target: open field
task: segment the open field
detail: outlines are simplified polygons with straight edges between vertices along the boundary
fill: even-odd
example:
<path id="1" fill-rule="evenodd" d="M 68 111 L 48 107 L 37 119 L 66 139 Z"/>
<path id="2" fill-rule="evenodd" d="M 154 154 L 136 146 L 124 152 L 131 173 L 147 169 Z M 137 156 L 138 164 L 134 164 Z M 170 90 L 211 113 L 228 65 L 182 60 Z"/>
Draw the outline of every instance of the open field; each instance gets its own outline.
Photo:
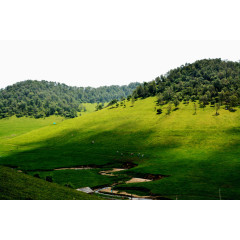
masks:
<path id="1" fill-rule="evenodd" d="M 82 116 L 87 114 L 88 113 L 94 112 L 96 109 L 97 103 L 81 103 L 81 106 L 84 107 L 85 107 L 86 111 L 83 111 L 83 110 L 77 114 L 79 115 L 77 116 Z"/>
<path id="2" fill-rule="evenodd" d="M 42 119 L 28 118 L 26 117 L 18 118 L 14 116 L 10 118 L 0 119 L 0 156 L 2 157 L 6 151 L 12 151 L 12 146 L 8 144 L 6 146 L 6 144 L 8 140 L 16 137 L 33 130 L 41 128 L 46 126 L 53 125 L 54 122 L 59 123 L 66 120 L 62 117 L 53 116 Z"/>
<path id="3" fill-rule="evenodd" d="M 24 117 L 20 118 L 14 116 L 10 118 L 0 119 L 0 139 L 6 138 L 10 138 L 15 137 L 33 130 L 36 129 L 46 126 L 51 125 L 55 122 L 58 123 L 62 122 L 65 119 L 62 117 L 52 116 L 50 117 L 37 119 Z"/>
<path id="4" fill-rule="evenodd" d="M 239 146 L 240 142 L 240 111 L 232 112 L 220 109 L 220 116 L 214 116 L 215 110 L 209 106 L 204 109 L 197 109 L 197 114 L 193 115 L 193 102 L 186 105 L 181 103 L 178 110 L 172 111 L 170 115 L 166 115 L 167 106 L 163 106 L 163 114 L 156 115 L 155 105 L 156 107 L 155 97 L 136 101 L 132 108 L 130 102 L 126 102 L 126 107 L 108 108 L 97 112 L 93 112 L 77 118 L 60 122 L 56 125 L 51 125 L 17 136 L 10 138 L 5 138 L 0 150 L 0 164 L 14 167 L 26 171 L 39 171 L 41 176 L 56 168 L 80 166 L 88 166 L 100 168 L 104 170 L 112 168 L 123 168 L 129 163 L 135 163 L 136 166 L 115 174 L 121 178 L 126 174 L 129 178 L 147 178 L 159 175 L 164 176 L 148 182 L 128 183 L 118 185 L 114 188 L 129 192 L 144 195 L 149 194 L 170 199 L 219 199 L 219 188 L 223 199 L 240 199 L 240 150 Z M 65 170 L 50 172 L 56 182 L 64 185 L 71 179 L 73 186 L 97 186 L 112 183 L 111 176 L 97 175 L 97 171 L 92 170 L 92 178 L 79 171 L 91 171 L 89 170 Z"/>

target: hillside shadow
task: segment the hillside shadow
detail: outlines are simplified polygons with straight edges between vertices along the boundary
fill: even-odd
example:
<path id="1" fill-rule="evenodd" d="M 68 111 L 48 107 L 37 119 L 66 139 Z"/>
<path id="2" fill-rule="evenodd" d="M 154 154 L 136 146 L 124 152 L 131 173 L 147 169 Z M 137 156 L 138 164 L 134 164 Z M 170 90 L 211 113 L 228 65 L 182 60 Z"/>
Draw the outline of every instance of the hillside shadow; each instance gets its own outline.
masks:
<path id="1" fill-rule="evenodd" d="M 0 164 L 18 168 L 25 170 L 51 170 L 62 167 L 85 166 L 90 166 L 106 168 L 115 167 L 122 167 L 125 163 L 130 162 L 140 164 L 144 161 L 151 162 L 147 155 L 143 159 L 135 154 L 139 152 L 144 153 L 149 151 L 162 150 L 166 152 L 178 147 L 182 147 L 180 140 L 179 141 L 168 141 L 168 145 L 161 143 L 157 143 L 151 144 L 151 137 L 156 132 L 152 129 L 137 131 L 132 131 L 125 125 L 119 125 L 116 129 L 94 133 L 94 131 L 85 131 L 84 136 L 79 138 L 75 131 L 64 131 L 59 139 L 55 137 L 49 138 L 46 142 L 42 141 L 30 143 L 23 146 L 28 150 L 21 150 L 21 145 L 19 145 L 19 151 L 11 152 L 8 156 L 0 158 Z M 203 155 L 201 160 L 191 159 L 191 155 L 186 155 L 184 159 L 178 158 L 179 162 L 171 161 L 167 163 L 168 167 L 165 170 L 162 165 L 155 166 L 155 168 L 161 166 L 171 177 L 151 183 L 144 183 L 145 187 L 152 189 L 153 193 L 169 195 L 179 194 L 189 196 L 195 196 L 199 195 L 209 197 L 218 198 L 218 191 L 220 187 L 224 198 L 231 199 L 238 199 L 240 195 L 240 174 L 240 162 L 238 158 L 240 154 L 240 137 L 222 146 L 217 150 L 211 150 Z M 238 128 L 233 128 L 226 131 L 231 135 L 233 134 L 239 135 Z M 177 169 L 175 172 L 170 169 Z M 134 153 L 133 157 L 130 153 Z M 162 164 L 160 160 L 158 164 Z"/>
<path id="2" fill-rule="evenodd" d="M 131 154 L 139 152 L 144 153 L 147 147 L 147 143 L 154 132 L 152 129 L 137 131 L 131 131 L 127 124 L 119 125 L 116 129 L 95 133 L 92 131 L 85 131 L 83 136 L 76 134 L 76 131 L 63 131 L 61 136 L 49 138 L 45 141 L 34 142 L 22 145 L 20 143 L 15 149 L 15 151 L 10 152 L 8 156 L 0 158 L 0 164 L 27 170 L 50 170 L 61 167 L 84 166 L 106 166 L 119 167 L 126 162 L 137 162 L 141 159 L 137 156 Z M 160 144 L 157 148 L 161 148 Z"/>

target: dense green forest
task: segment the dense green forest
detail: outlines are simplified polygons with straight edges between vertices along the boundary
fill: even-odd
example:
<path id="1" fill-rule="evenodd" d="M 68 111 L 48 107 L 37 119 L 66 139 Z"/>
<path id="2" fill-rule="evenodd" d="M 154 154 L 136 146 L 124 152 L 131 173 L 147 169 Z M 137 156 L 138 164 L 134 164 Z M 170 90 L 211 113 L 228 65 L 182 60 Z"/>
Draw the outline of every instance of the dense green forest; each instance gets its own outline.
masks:
<path id="1" fill-rule="evenodd" d="M 131 83 L 126 86 L 105 86 L 97 88 L 85 87 L 87 88 L 79 87 L 71 87 L 64 84 L 56 83 L 55 82 L 27 80 L 22 82 L 17 83 L 4 89 L 0 90 L 0 119 L 16 115 L 17 117 L 30 116 L 37 118 L 47 117 L 53 114 L 72 118 L 77 116 L 77 112 L 82 110 L 81 103 L 108 102 L 114 99 L 120 99 L 121 97 L 125 97 L 132 94 L 133 91 L 140 83 Z"/>
<path id="2" fill-rule="evenodd" d="M 218 59 L 205 59 L 197 61 L 192 64 L 186 64 L 169 71 L 165 76 L 161 75 L 151 82 L 145 83 L 137 87 L 137 89 L 132 93 L 135 98 L 139 97 L 144 98 L 157 95 L 158 103 L 162 105 L 172 101 L 177 106 L 181 100 L 185 103 L 189 102 L 189 100 L 193 101 L 199 100 L 200 107 L 204 108 L 207 104 L 216 105 L 226 105 L 226 109 L 234 111 L 233 107 L 240 105 L 240 63 Z"/>

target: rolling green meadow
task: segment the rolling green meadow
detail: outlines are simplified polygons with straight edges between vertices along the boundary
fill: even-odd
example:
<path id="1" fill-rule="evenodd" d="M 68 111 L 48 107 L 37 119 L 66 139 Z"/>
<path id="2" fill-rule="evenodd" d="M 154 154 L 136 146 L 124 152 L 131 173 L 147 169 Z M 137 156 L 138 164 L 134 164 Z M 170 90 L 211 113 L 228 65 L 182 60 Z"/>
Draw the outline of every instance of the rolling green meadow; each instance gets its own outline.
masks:
<path id="1" fill-rule="evenodd" d="M 114 188 L 141 195 L 149 194 L 169 199 L 219 199 L 219 188 L 223 199 L 240 199 L 240 147 L 240 111 L 230 112 L 221 107 L 219 111 L 220 115 L 215 116 L 215 108 L 208 106 L 204 108 L 198 108 L 195 116 L 193 103 L 186 104 L 180 103 L 178 109 L 167 115 L 167 105 L 162 106 L 163 114 L 156 115 L 156 97 L 149 97 L 145 99 L 138 99 L 132 107 L 131 101 L 126 101 L 126 106 L 110 107 L 68 120 L 49 118 L 39 120 L 28 118 L 17 119 L 13 118 L 0 120 L 0 164 L 20 170 L 29 175 L 39 174 L 43 179 L 47 176 L 52 176 L 54 184 L 64 185 L 70 183 L 75 188 L 89 186 L 93 188 L 111 184 L 117 181 L 122 181 L 134 177 L 145 177 L 149 175 L 163 175 L 161 179 L 143 183 L 119 184 Z M 135 167 L 122 171 L 114 176 L 103 176 L 97 172 L 117 167 L 122 167 L 128 163 L 134 163 Z M 89 166 L 95 169 L 53 171 L 53 169 L 67 167 Z M 57 124 L 53 125 L 54 120 Z"/>
<path id="2" fill-rule="evenodd" d="M 86 111 L 83 111 L 83 110 L 80 112 L 78 112 L 78 116 L 82 116 L 88 113 L 94 112 L 96 109 L 97 103 L 84 103 L 80 104 L 84 107 L 85 107 Z"/>
<path id="3" fill-rule="evenodd" d="M 63 117 L 51 116 L 47 118 L 43 119 L 44 118 L 38 119 L 30 118 L 26 117 L 18 118 L 14 116 L 13 117 L 2 119 L 0 121 L 0 150 L 2 155 L 6 151 L 11 151 L 11 147 L 10 145 L 8 149 L 5 143 L 10 139 L 39 128 L 41 128 L 45 126 L 52 125 L 54 122 L 59 123 L 63 121 L 64 119 Z"/>

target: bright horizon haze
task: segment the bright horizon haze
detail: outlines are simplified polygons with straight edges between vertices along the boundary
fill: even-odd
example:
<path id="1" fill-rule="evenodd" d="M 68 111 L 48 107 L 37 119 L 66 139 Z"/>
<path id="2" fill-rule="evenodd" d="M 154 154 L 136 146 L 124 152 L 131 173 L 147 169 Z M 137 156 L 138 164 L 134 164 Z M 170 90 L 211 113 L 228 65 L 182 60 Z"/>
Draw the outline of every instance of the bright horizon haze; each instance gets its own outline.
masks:
<path id="1" fill-rule="evenodd" d="M 239 61 L 240 57 L 240 41 L 0 41 L 0 64 L 1 68 L 0 75 L 0 88 L 4 88 L 17 82 L 28 80 L 43 80 L 64 83 L 70 86 L 86 87 L 89 86 L 94 87 L 114 85 L 126 85 L 132 82 L 148 82 L 172 69 L 188 63 L 207 58 L 220 58 L 224 60 Z"/>

